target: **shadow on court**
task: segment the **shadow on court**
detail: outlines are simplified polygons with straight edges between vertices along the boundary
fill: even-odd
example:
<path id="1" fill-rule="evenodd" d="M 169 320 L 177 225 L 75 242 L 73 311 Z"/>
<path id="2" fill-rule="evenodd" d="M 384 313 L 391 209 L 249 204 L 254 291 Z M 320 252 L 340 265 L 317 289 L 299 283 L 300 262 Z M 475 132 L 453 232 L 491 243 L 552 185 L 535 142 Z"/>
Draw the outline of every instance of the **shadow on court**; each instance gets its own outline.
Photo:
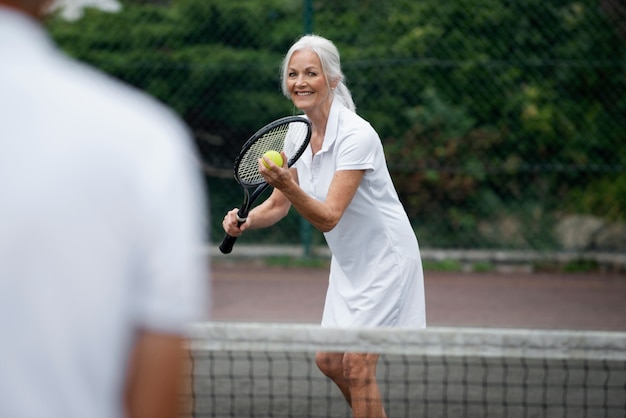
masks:
<path id="1" fill-rule="evenodd" d="M 615 274 L 497 273 L 425 272 L 427 321 L 429 326 L 593 330 L 626 331 L 626 276 Z M 328 272 L 324 269 L 266 267 L 255 263 L 217 262 L 212 267 L 213 294 L 212 321 L 303 323 L 320 323 Z"/>

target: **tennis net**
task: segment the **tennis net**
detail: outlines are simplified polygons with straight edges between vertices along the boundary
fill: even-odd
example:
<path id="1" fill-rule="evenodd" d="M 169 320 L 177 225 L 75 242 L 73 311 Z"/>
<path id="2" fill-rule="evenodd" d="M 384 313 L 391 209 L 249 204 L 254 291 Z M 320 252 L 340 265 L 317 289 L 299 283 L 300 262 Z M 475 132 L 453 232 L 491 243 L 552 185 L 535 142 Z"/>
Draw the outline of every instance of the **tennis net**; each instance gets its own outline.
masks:
<path id="1" fill-rule="evenodd" d="M 547 417 L 626 417 L 626 333 L 610 332 L 515 330 L 460 328 L 431 328 L 419 331 L 396 329 L 328 329 L 312 325 L 224 323 L 202 323 L 193 325 L 191 347 L 192 369 L 191 393 L 186 394 L 193 402 L 193 417 L 350 417 L 351 413 L 339 390 L 316 368 L 315 355 L 316 351 L 364 352 L 381 353 L 376 376 L 388 418 L 407 417 Z"/>

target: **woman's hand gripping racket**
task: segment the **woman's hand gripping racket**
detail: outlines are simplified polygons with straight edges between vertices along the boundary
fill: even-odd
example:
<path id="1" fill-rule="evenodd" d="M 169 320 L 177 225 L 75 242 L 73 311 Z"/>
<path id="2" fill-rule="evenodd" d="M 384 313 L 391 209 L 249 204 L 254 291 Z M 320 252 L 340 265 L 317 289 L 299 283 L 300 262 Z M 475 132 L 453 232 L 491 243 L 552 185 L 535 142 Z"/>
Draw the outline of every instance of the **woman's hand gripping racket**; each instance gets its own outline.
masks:
<path id="1" fill-rule="evenodd" d="M 235 179 L 244 188 L 244 202 L 237 212 L 238 224 L 243 224 L 246 220 L 253 203 L 265 190 L 269 186 L 260 173 L 258 167 L 258 159 L 262 157 L 265 152 L 272 150 L 279 152 L 284 151 L 287 158 L 287 167 L 291 167 L 300 157 L 308 145 L 311 137 L 311 124 L 306 118 L 297 116 L 289 116 L 277 120 L 267 125 L 254 134 L 243 146 L 235 161 L 234 170 Z M 237 238 L 226 234 L 219 248 L 222 253 L 227 254 L 231 252 Z"/>

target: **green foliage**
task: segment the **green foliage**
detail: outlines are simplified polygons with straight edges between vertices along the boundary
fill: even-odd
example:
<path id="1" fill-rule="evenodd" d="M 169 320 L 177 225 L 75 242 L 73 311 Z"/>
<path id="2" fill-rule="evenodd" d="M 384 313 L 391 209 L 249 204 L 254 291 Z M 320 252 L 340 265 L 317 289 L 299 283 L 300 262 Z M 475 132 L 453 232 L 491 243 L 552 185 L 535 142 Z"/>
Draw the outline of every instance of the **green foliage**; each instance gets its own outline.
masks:
<path id="1" fill-rule="evenodd" d="M 580 259 L 578 260 L 572 261 L 566 264 L 563 269 L 565 272 L 576 273 L 586 273 L 596 271 L 598 271 L 599 266 L 597 261 L 593 260 Z"/>
<path id="2" fill-rule="evenodd" d="M 619 221 L 626 220 L 626 70 L 626 44 L 621 23 L 594 0 L 476 0 L 470 3 L 463 0 L 398 0 L 387 2 L 368 0 L 314 0 L 314 31 L 333 40 L 342 52 L 342 65 L 359 111 L 381 134 L 394 181 L 421 240 L 432 246 L 503 246 L 545 248 L 557 245 L 549 232 L 553 213 L 565 211 L 587 213 Z M 174 2 L 126 0 L 122 13 L 111 14 L 89 9 L 84 19 L 70 23 L 54 18 L 48 22 L 56 42 L 70 54 L 152 94 L 175 109 L 192 128 L 206 164 L 229 171 L 237 148 L 263 123 L 296 111 L 280 92 L 278 66 L 288 47 L 303 31 L 304 3 L 291 0 L 178 0 Z M 219 200 L 228 195 L 229 207 L 241 201 L 231 180 L 227 186 L 216 185 Z M 522 233 L 487 234 L 513 219 Z M 278 228 L 269 234 L 269 240 L 297 239 L 297 234 L 282 235 Z M 298 216 L 291 213 L 285 225 L 299 229 Z"/>
<path id="3" fill-rule="evenodd" d="M 406 111 L 405 116 L 413 126 L 401 138 L 387 138 L 384 143 L 392 175 L 409 214 L 415 217 L 438 208 L 439 202 L 446 201 L 456 207 L 476 193 L 481 181 L 484 181 L 489 165 L 487 151 L 500 140 L 497 132 L 479 127 L 471 117 L 461 109 L 444 101 L 435 89 L 426 89 L 421 96 L 422 104 Z"/>
<path id="4" fill-rule="evenodd" d="M 327 270 L 330 265 L 330 260 L 325 257 L 298 257 L 300 258 L 285 256 L 279 256 L 275 257 L 268 257 L 263 260 L 266 266 L 277 267 L 294 268 L 321 269 Z"/>
<path id="5" fill-rule="evenodd" d="M 461 263 L 457 260 L 451 260 L 435 261 L 424 260 L 423 267 L 425 271 L 453 272 L 460 272 L 462 269 Z"/>
<path id="6" fill-rule="evenodd" d="M 585 186 L 581 188 L 574 188 L 568 196 L 568 201 L 565 206 L 571 213 L 603 213 L 606 219 L 617 221 L 626 219 L 626 208 L 623 206 L 626 201 L 626 174 L 621 174 L 616 177 L 612 176 L 604 176 L 594 179 Z"/>

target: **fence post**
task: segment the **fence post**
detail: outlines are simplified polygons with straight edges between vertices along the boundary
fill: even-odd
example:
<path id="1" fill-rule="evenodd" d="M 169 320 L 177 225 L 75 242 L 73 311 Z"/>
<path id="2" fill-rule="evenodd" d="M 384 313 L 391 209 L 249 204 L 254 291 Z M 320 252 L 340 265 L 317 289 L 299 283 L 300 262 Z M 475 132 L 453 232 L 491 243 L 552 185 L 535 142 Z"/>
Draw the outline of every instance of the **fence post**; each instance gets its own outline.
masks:
<path id="1" fill-rule="evenodd" d="M 313 8 L 313 0 L 304 0 L 304 34 L 311 34 L 313 31 L 313 19 L 314 15 Z"/>
<path id="2" fill-rule="evenodd" d="M 303 248 L 303 257 L 307 258 L 311 256 L 311 244 L 312 236 L 311 227 L 310 223 L 301 217 L 301 222 L 300 232 L 301 240 Z M 313 20 L 314 16 L 313 7 L 313 0 L 304 0 L 304 34 L 311 34 L 313 31 Z"/>

